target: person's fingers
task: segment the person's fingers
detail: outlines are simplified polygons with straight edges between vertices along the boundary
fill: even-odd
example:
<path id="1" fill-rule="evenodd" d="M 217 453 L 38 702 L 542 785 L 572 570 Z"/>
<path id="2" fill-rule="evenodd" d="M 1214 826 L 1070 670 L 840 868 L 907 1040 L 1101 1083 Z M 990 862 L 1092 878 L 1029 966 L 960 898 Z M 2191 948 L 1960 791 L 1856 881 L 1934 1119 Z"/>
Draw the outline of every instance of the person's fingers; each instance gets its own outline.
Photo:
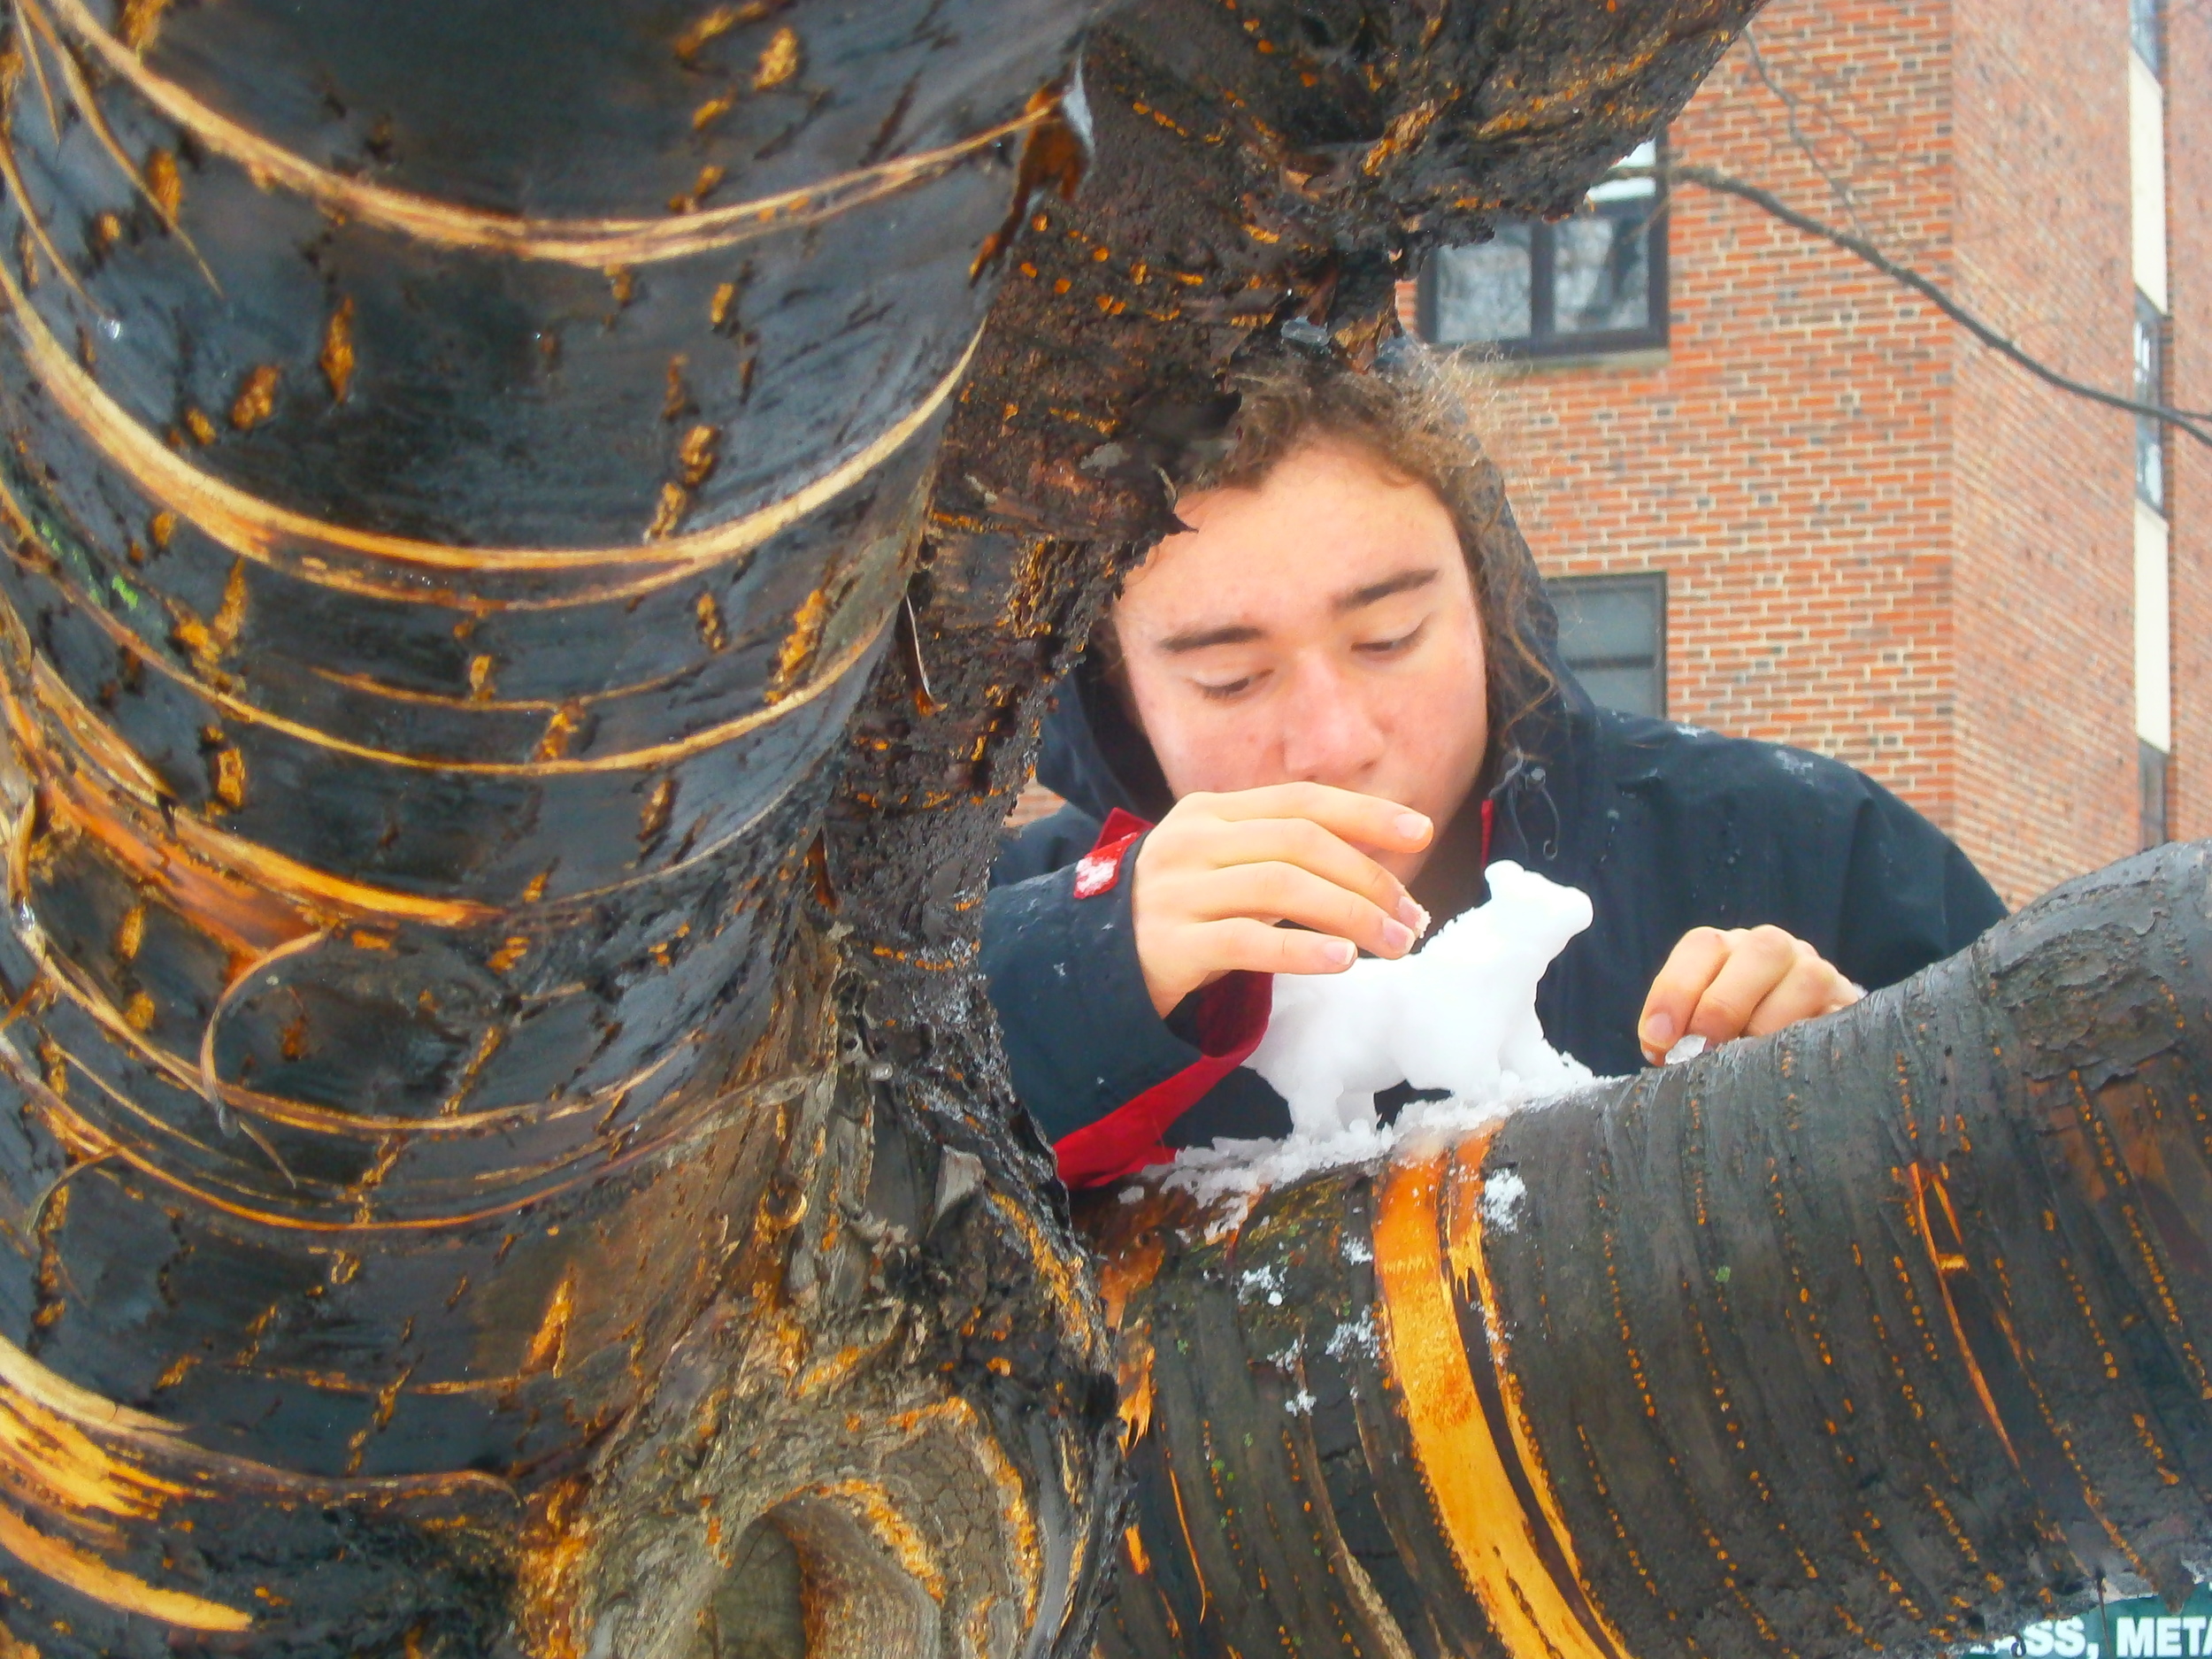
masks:
<path id="1" fill-rule="evenodd" d="M 1753 1014 L 1797 964 L 1800 941 L 1780 928 L 1769 926 L 1728 934 L 1728 956 L 1702 994 L 1686 1029 L 1717 1044 L 1744 1035 Z"/>
<path id="2" fill-rule="evenodd" d="M 1308 819 L 1288 818 L 1218 822 L 1212 826 L 1207 838 L 1206 854 L 1217 867 L 1278 863 L 1297 866 L 1361 898 L 1413 929 L 1417 936 L 1425 928 L 1426 918 L 1398 878 L 1332 832 Z"/>
<path id="3" fill-rule="evenodd" d="M 1240 918 L 1256 919 L 1263 925 L 1280 920 L 1350 941 L 1379 956 L 1394 958 L 1404 956 L 1416 941 L 1414 929 L 1373 902 L 1296 864 L 1271 862 L 1235 864 L 1210 874 L 1189 894 L 1190 917 L 1200 923 Z"/>
<path id="4" fill-rule="evenodd" d="M 1698 927 L 1681 938 L 1652 984 L 1639 1021 L 1639 1039 L 1646 1056 L 1656 1064 L 1687 1031 L 1697 1004 L 1729 956 L 1729 937 L 1715 927 Z"/>
<path id="5" fill-rule="evenodd" d="M 1797 956 L 1790 970 L 1761 1002 L 1745 1026 L 1745 1035 L 1768 1035 L 1801 1021 L 1839 1011 L 1863 998 L 1864 989 L 1852 982 L 1804 941 L 1793 941 Z"/>
<path id="6" fill-rule="evenodd" d="M 1216 795 L 1185 796 L 1184 801 L 1220 819 L 1236 821 L 1265 818 L 1302 818 L 1314 822 L 1344 840 L 1387 852 L 1416 852 L 1428 844 L 1435 827 L 1426 816 L 1385 799 L 1316 783 L 1299 782 Z"/>
<path id="7" fill-rule="evenodd" d="M 1694 1034 L 1718 1044 L 1743 1035 L 1763 1036 L 1801 1020 L 1838 1011 L 1863 998 L 1865 992 L 1823 958 L 1812 946 L 1778 927 L 1768 926 L 1748 930 L 1696 929 L 1685 935 L 1654 982 L 1638 1029 L 1646 1056 L 1656 1064 L 1685 1035 Z"/>
<path id="8" fill-rule="evenodd" d="M 1846 993 L 1854 987 L 1808 943 L 1798 941 L 1796 959 L 1782 979 L 1762 1000 L 1745 1025 L 1744 1034 L 1762 1037 L 1806 1019 L 1818 1017 L 1848 1004 Z"/>
<path id="9" fill-rule="evenodd" d="M 1323 974 L 1340 972 L 1351 967 L 1358 954 L 1350 941 L 1317 933 L 1276 927 L 1245 918 L 1233 918 L 1203 926 L 1202 953 L 1214 972 L 1244 970 L 1267 973 Z"/>

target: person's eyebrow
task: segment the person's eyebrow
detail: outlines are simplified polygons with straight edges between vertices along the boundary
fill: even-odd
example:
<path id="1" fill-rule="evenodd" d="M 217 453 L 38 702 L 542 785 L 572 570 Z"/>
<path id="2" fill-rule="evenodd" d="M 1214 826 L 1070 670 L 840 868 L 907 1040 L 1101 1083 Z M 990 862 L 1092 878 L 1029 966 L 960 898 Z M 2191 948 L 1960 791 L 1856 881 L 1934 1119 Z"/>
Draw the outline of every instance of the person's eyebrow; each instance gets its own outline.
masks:
<path id="1" fill-rule="evenodd" d="M 1345 614 L 1399 593 L 1426 586 L 1436 580 L 1439 573 L 1434 568 L 1409 570 L 1338 595 L 1332 601 L 1332 610 L 1338 614 Z"/>
<path id="2" fill-rule="evenodd" d="M 1263 638 L 1263 631 L 1251 625 L 1225 625 L 1193 630 L 1170 636 L 1159 641 L 1158 649 L 1167 654 L 1186 654 L 1223 645 L 1249 643 Z"/>

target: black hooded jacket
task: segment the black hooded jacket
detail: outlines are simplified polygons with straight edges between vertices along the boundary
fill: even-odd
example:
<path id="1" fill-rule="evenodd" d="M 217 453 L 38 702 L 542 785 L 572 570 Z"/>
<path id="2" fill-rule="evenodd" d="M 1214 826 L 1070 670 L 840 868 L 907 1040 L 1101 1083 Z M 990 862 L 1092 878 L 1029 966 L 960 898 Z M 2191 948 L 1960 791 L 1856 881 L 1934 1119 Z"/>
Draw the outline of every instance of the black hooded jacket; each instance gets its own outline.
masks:
<path id="1" fill-rule="evenodd" d="M 1510 860 L 1590 895 L 1595 920 L 1555 962 L 1540 986 L 1537 1007 L 1548 1040 L 1603 1076 L 1630 1073 L 1644 1064 L 1635 1027 L 1652 979 L 1689 929 L 1774 925 L 1807 941 L 1854 981 L 1872 989 L 1962 949 L 2005 913 L 2001 901 L 1961 851 L 1917 812 L 1847 765 L 1801 750 L 1595 708 L 1555 660 L 1561 689 L 1533 715 L 1517 722 L 1410 889 L 1438 926 L 1483 899 L 1483 801 L 1491 803 L 1489 860 Z M 1173 803 L 1149 746 L 1095 676 L 1079 669 L 1048 720 L 1037 775 L 1070 804 L 1006 841 L 987 902 L 982 957 L 1018 1094 L 1050 1140 L 1060 1141 L 1199 1060 L 1189 1003 L 1163 1021 L 1148 1002 L 1130 923 L 1131 863 L 1110 892 L 1078 899 L 1074 871 L 1115 807 L 1156 821 Z M 1288 1133 L 1288 1109 L 1255 1072 L 1240 1067 L 1213 1087 L 1164 1136 L 1170 1147 Z"/>

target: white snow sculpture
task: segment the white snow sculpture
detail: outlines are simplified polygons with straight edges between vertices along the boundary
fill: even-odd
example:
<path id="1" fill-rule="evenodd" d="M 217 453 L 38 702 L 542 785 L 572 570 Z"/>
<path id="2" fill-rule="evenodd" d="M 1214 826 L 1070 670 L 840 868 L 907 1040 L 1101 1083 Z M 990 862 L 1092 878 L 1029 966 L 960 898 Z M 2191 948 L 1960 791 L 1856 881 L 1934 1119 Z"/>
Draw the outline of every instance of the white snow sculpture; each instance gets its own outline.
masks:
<path id="1" fill-rule="evenodd" d="M 1537 987 L 1551 961 L 1594 918 L 1587 895 L 1502 860 L 1488 866 L 1489 902 L 1447 924 L 1417 953 L 1400 960 L 1363 959 L 1338 976 L 1276 975 L 1269 1029 L 1246 1063 L 1288 1102 L 1294 1137 L 1323 1138 L 1374 1120 L 1373 1094 L 1402 1081 L 1420 1089 L 1442 1089 L 1470 1104 L 1572 1086 L 1589 1073 L 1547 1043 L 1534 1006 Z"/>

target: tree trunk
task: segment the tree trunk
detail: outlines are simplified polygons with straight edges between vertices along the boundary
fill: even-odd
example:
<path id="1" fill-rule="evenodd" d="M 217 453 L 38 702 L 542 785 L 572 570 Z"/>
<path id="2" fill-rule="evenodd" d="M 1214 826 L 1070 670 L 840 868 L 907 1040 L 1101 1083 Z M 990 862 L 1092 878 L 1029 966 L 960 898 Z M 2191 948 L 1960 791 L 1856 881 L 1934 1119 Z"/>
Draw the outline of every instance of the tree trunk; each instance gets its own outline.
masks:
<path id="1" fill-rule="evenodd" d="M 1095 38 L 1079 95 L 1058 105 L 1083 9 L 1051 0 L 565 6 L 16 0 L 1 71 L 5 511 L 0 687 L 12 757 L 0 1126 L 0 1640 L 41 1655 L 619 1655 L 1038 1653 L 1079 1648 L 1116 1522 L 1110 1356 L 1081 1256 L 1010 1098 L 972 963 L 983 875 L 1043 704 L 1123 557 L 1167 522 L 1164 470 L 1220 423 L 1214 376 L 1251 331 L 1304 312 L 1361 354 L 1386 327 L 1395 257 L 1501 211 L 1559 205 L 1687 99 L 1749 0 L 1556 0 L 1509 7 L 1149 4 Z"/>
<path id="2" fill-rule="evenodd" d="M 767 1644 L 929 1649 L 941 1628 L 996 1652 L 1059 1628 L 1087 1518 L 1097 1338 L 1072 1251 L 1025 1186 L 998 1179 L 995 1284 L 935 1283 L 917 1244 L 979 1181 L 950 1161 L 934 1187 L 864 1210 L 872 1066 L 841 1037 L 806 865 L 845 728 L 903 591 L 940 426 L 990 297 L 969 270 L 1013 188 L 999 144 L 1033 128 L 1080 19 L 1053 3 L 937 7 L 937 27 L 990 34 L 994 50 L 948 61 L 920 7 L 709 10 L 644 26 L 618 6 L 468 8 L 249 4 L 175 11 L 23 0 L 12 43 L 8 493 L 21 545 L 7 571 L 6 716 L 29 787 L 14 816 L 14 927 L 1 964 L 15 1016 L 0 1284 L 10 1369 L 0 1503 L 12 1631 L 45 1653 L 153 1654 L 184 1632 L 278 1653 L 709 1653 L 748 1623 Z M 1018 1323 L 1032 1346 L 1019 1379 L 940 1369 L 945 1310 Z"/>
<path id="3" fill-rule="evenodd" d="M 1121 1323 L 1124 1420 L 1139 1492 L 1102 1653 L 1502 1654 L 1515 1659 L 1921 1652 L 2007 1637 L 2029 1621 L 2155 1589 L 2177 1607 L 2212 1555 L 2212 845 L 2151 854 L 2061 888 L 1957 956 L 1839 1015 L 1449 1136 L 1411 1137 L 1382 1164 L 1332 1171 L 1210 1210 L 1168 1179 L 1091 1210 Z"/>

